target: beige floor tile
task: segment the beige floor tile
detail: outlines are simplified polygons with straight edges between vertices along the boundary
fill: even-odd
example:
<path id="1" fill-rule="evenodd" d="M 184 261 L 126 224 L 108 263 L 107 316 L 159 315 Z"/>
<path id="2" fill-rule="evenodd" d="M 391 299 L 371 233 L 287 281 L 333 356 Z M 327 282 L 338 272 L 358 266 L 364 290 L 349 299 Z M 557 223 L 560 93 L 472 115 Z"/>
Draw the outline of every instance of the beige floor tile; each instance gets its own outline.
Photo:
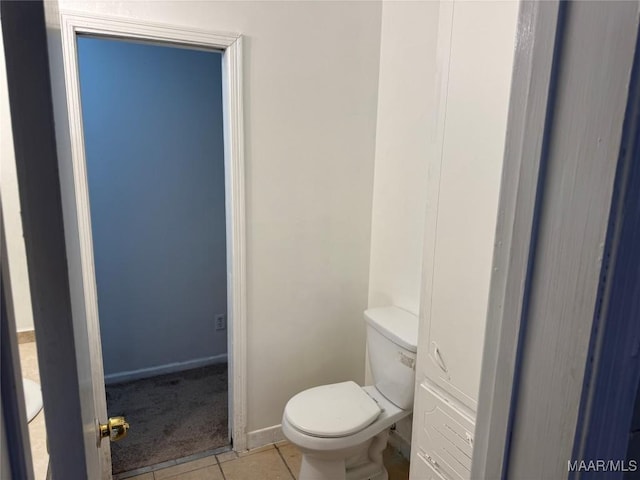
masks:
<path id="1" fill-rule="evenodd" d="M 172 479 L 179 475 L 181 479 L 186 473 L 212 466 L 217 466 L 217 462 L 215 456 L 212 455 L 205 457 L 190 462 L 184 463 L 155 471 L 154 474 L 155 480 L 162 480 L 172 478 Z"/>
<path id="2" fill-rule="evenodd" d="M 28 378 L 40 384 L 40 379 L 36 347 L 35 341 L 29 343 L 24 343 L 19 345 L 20 360 L 23 377 Z"/>
<path id="3" fill-rule="evenodd" d="M 409 462 L 393 448 L 389 447 L 384 451 L 384 463 L 389 475 L 389 480 L 407 480 L 409 477 Z M 302 455 L 298 448 L 289 443 L 278 447 L 279 451 L 297 480 L 299 473 L 302 459 Z"/>
<path id="4" fill-rule="evenodd" d="M 154 480 L 154 476 L 152 472 L 148 472 L 150 473 L 146 473 L 132 477 L 129 479 L 127 480 Z"/>
<path id="5" fill-rule="evenodd" d="M 234 460 L 238 458 L 238 455 L 233 451 L 229 451 L 216 455 L 216 456 L 219 463 L 223 463 L 227 461 Z"/>
<path id="6" fill-rule="evenodd" d="M 216 464 L 211 466 L 183 473 L 170 477 L 166 480 L 224 480 L 220 467 Z M 154 477 L 157 479 L 158 477 Z"/>
<path id="7" fill-rule="evenodd" d="M 251 455 L 269 450 L 275 449 L 275 445 L 273 444 L 268 444 L 261 447 L 255 448 L 247 451 L 239 452 L 237 456 L 242 457 L 249 455 Z"/>
<path id="8" fill-rule="evenodd" d="M 278 449 L 292 473 L 293 473 L 297 480 L 299 475 L 301 465 L 302 457 L 301 453 L 297 447 L 289 443 L 277 447 Z"/>
<path id="9" fill-rule="evenodd" d="M 291 476 L 284 462 L 275 448 L 253 454 L 244 456 L 232 461 L 225 462 L 221 466 L 226 480 L 247 480 L 251 479 L 270 480 L 291 480 Z"/>

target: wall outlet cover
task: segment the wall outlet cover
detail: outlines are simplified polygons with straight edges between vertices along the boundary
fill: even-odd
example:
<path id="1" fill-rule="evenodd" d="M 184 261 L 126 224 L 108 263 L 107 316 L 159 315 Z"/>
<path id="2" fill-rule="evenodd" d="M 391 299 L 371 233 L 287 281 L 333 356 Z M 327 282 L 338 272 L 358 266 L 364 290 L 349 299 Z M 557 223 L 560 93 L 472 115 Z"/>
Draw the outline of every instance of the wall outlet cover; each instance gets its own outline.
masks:
<path id="1" fill-rule="evenodd" d="M 215 328 L 217 331 L 220 330 L 225 330 L 226 328 L 226 314 L 218 314 L 214 316 L 215 324 Z"/>

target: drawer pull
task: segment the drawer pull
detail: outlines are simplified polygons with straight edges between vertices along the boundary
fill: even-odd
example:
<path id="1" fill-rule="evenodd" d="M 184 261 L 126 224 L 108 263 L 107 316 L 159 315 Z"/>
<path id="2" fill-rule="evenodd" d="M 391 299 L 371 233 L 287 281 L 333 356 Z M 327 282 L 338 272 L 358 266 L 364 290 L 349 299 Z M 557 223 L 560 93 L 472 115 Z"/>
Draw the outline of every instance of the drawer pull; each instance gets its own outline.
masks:
<path id="1" fill-rule="evenodd" d="M 432 465 L 435 469 L 439 470 L 440 468 L 438 462 L 429 455 L 425 453 L 422 452 L 418 452 L 418 456 L 422 458 L 425 461 Z"/>
<path id="2" fill-rule="evenodd" d="M 471 433 L 467 432 L 465 432 L 466 440 L 468 444 L 472 447 L 473 447 L 473 437 Z"/>
<path id="3" fill-rule="evenodd" d="M 432 342 L 433 348 L 434 357 L 435 361 L 440 368 L 446 375 L 447 378 L 450 379 L 450 377 L 448 373 L 448 369 L 445 363 L 439 348 L 436 342 Z"/>

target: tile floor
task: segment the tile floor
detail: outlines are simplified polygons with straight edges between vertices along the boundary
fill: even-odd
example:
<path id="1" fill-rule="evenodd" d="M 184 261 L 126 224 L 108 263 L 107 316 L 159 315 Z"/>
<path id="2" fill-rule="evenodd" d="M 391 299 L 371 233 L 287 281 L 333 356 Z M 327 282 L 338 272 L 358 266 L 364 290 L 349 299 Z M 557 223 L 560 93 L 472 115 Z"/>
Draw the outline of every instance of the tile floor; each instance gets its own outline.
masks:
<path id="1" fill-rule="evenodd" d="M 286 442 L 282 442 L 275 445 L 270 445 L 238 455 L 233 452 L 227 452 L 214 456 L 205 457 L 201 459 L 132 477 L 127 480 L 252 480 L 256 479 L 265 480 L 296 480 L 300 468 L 301 456 L 296 447 Z M 384 458 L 389 475 L 389 480 L 407 480 L 409 476 L 409 462 L 389 448 L 385 452 Z"/>
<path id="2" fill-rule="evenodd" d="M 297 480 L 301 459 L 300 453 L 296 447 L 286 442 L 282 442 L 247 452 L 239 455 L 234 452 L 227 452 L 158 470 L 133 477 L 129 480 Z M 29 431 L 35 475 L 35 480 L 45 480 L 48 462 L 44 414 L 42 410 L 29 425 Z M 39 383 L 39 374 L 35 342 L 28 342 L 19 345 L 23 376 Z M 384 461 L 389 474 L 389 480 L 407 480 L 409 476 L 409 462 L 389 447 L 384 453 Z"/>

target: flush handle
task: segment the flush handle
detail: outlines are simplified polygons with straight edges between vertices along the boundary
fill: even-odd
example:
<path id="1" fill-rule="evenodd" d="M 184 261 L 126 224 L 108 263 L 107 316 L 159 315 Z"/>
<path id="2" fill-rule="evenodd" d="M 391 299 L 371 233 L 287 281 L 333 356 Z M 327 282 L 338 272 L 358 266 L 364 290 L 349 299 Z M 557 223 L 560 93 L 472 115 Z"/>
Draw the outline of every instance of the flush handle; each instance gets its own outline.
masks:
<path id="1" fill-rule="evenodd" d="M 99 424 L 99 435 L 101 439 L 105 438 L 109 438 L 111 442 L 115 442 L 120 440 L 126 436 L 129 429 L 129 425 L 124 416 L 118 416 L 109 418 L 107 424 Z"/>
<path id="2" fill-rule="evenodd" d="M 407 355 L 402 352 L 399 352 L 400 362 L 413 370 L 415 370 L 415 358 L 413 358 Z"/>

